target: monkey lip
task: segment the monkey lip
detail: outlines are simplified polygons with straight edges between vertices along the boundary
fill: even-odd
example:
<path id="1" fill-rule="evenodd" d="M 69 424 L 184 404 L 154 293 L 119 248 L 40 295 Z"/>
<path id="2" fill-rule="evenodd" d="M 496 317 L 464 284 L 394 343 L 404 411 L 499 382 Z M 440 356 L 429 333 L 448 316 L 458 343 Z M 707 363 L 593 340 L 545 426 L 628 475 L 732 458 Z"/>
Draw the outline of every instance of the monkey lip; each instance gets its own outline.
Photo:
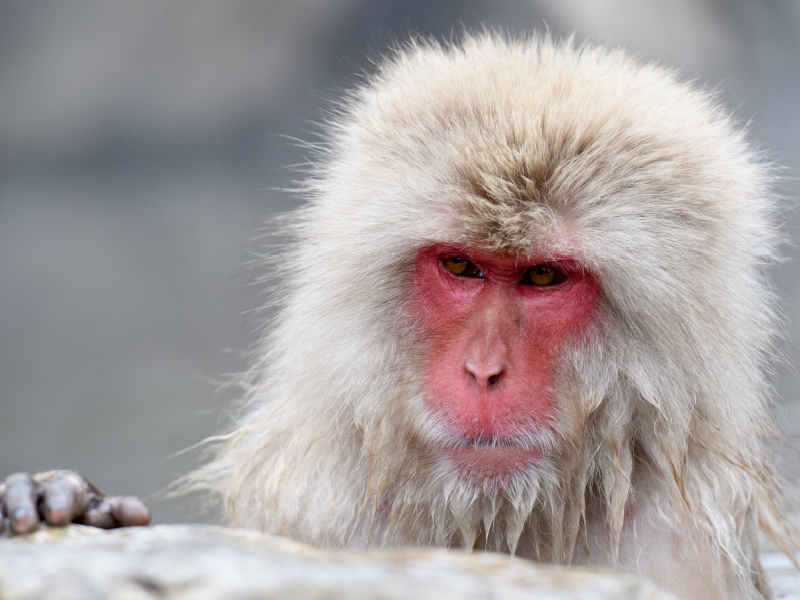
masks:
<path id="1" fill-rule="evenodd" d="M 459 440 L 453 443 L 453 447 L 458 448 L 472 448 L 476 449 L 485 448 L 489 448 L 493 449 L 500 448 L 511 448 L 524 449 L 530 447 L 530 441 L 516 438 L 504 438 L 496 436 L 478 436 L 476 437 Z"/>

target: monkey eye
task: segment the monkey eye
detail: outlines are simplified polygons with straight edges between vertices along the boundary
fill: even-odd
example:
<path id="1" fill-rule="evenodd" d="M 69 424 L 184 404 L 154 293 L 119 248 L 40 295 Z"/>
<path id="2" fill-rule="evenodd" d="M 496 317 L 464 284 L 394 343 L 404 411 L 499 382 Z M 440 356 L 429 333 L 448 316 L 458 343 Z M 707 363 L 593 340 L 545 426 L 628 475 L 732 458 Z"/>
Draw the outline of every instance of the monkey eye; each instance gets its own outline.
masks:
<path id="1" fill-rule="evenodd" d="M 548 265 L 535 265 L 524 272 L 521 283 L 527 285 L 532 285 L 542 287 L 555 285 L 561 283 L 567 279 L 566 275 L 560 271 Z"/>
<path id="2" fill-rule="evenodd" d="M 480 278 L 485 277 L 479 268 L 469 261 L 461 257 L 452 257 L 443 260 L 442 263 L 448 271 L 459 277 Z"/>

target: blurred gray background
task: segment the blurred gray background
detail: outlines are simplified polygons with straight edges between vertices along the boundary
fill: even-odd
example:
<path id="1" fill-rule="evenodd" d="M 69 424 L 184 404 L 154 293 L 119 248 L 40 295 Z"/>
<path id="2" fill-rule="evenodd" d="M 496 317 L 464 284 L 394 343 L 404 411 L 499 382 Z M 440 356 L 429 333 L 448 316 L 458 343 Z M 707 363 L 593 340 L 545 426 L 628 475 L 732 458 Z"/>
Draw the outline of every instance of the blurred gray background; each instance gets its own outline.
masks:
<path id="1" fill-rule="evenodd" d="M 273 190 L 292 179 L 291 166 L 305 160 L 292 138 L 309 139 L 324 106 L 393 42 L 412 32 L 442 36 L 485 25 L 520 32 L 534 29 L 627 47 L 642 56 L 679 67 L 686 77 L 717 90 L 742 121 L 752 120 L 752 138 L 786 169 L 785 231 L 789 240 L 798 240 L 800 220 L 794 207 L 800 170 L 800 0 L 363 0 L 175 1 L 3 0 L 0 5 L 0 475 L 62 467 L 76 468 L 108 491 L 149 496 L 191 467 L 193 455 L 171 456 L 217 430 L 236 391 L 220 385 L 245 368 L 258 324 L 258 270 L 250 267 L 260 225 L 269 215 L 292 208 L 294 200 Z M 800 316 L 799 248 L 786 246 L 787 261 L 773 270 L 777 285 L 786 302 L 788 364 L 797 365 Z M 799 378 L 789 365 L 777 369 L 778 418 L 795 448 L 800 437 Z M 157 523 L 205 518 L 188 510 L 185 503 L 151 498 Z M 800 472 L 799 454 L 789 451 L 785 462 L 795 478 Z"/>

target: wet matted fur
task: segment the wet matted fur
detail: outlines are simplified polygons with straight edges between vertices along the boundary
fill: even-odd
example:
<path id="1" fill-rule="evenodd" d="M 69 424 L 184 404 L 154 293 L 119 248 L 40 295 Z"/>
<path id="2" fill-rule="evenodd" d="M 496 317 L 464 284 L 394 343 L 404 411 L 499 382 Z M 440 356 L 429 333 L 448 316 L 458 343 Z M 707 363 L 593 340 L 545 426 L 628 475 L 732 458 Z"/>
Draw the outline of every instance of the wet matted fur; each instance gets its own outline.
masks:
<path id="1" fill-rule="evenodd" d="M 774 435 L 766 376 L 776 330 L 773 299 L 763 271 L 774 255 L 773 173 L 750 147 L 744 133 L 712 95 L 680 81 L 672 71 L 637 61 L 623 52 L 536 37 L 515 40 L 484 33 L 450 44 L 417 41 L 401 46 L 336 106 L 317 159 L 300 187 L 306 203 L 283 225 L 294 241 L 277 259 L 277 312 L 250 375 L 251 391 L 229 434 L 218 439 L 218 456 L 185 481 L 221 492 L 234 522 L 326 547 L 357 547 L 401 544 L 482 547 L 561 564 L 590 563 L 642 571 L 689 595 L 747 598 L 765 591 L 758 562 L 759 529 L 784 547 L 791 542 L 777 507 L 781 498 L 765 440 Z M 416 250 L 435 242 L 509 253 L 572 256 L 601 281 L 600 311 L 590 329 L 570 339 L 555 380 L 559 410 L 550 435 L 530 441 L 547 450 L 535 467 L 495 485 L 466 484 L 430 451 L 442 435 L 420 396 L 425 349 L 408 307 Z"/>

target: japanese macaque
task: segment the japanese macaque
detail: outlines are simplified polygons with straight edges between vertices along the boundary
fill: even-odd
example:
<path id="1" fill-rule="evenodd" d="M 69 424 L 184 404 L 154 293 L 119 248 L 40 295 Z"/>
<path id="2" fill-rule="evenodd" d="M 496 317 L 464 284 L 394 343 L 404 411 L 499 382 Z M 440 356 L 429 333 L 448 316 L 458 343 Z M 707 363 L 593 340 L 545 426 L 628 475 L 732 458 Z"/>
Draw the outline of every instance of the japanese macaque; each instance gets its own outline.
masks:
<path id="1" fill-rule="evenodd" d="M 450 45 L 415 41 L 397 50 L 339 104 L 301 191 L 308 202 L 283 225 L 295 241 L 275 260 L 277 312 L 251 372 L 248 399 L 229 434 L 217 438 L 217 458 L 184 480 L 186 486 L 219 491 L 233 522 L 324 547 L 439 546 L 495 550 L 556 564 L 589 564 L 642 572 L 688 598 L 753 598 L 768 593 L 757 558 L 759 529 L 788 551 L 794 539 L 780 515 L 781 490 L 775 479 L 767 439 L 775 434 L 766 377 L 776 327 L 772 296 L 763 271 L 775 254 L 772 174 L 713 95 L 678 81 L 670 70 L 641 64 L 624 53 L 537 37 L 512 41 L 487 33 Z"/>

